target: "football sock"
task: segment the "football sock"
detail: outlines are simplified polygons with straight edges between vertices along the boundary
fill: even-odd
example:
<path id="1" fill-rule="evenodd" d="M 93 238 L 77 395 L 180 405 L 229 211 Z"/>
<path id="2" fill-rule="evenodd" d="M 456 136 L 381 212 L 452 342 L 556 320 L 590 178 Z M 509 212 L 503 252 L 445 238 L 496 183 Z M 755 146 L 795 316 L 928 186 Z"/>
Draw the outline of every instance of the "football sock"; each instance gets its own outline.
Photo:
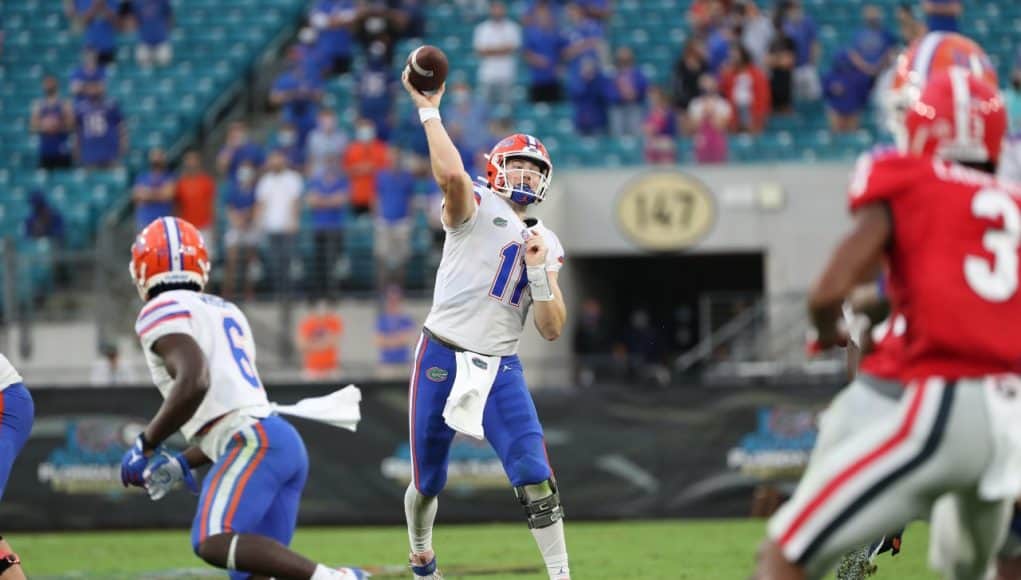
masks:
<path id="1" fill-rule="evenodd" d="M 404 501 L 409 540 L 412 552 L 420 553 L 432 550 L 432 533 L 438 506 L 438 499 L 434 497 L 427 497 L 418 492 L 413 483 L 407 487 Z"/>
<path id="2" fill-rule="evenodd" d="M 531 529 L 532 534 L 536 541 L 545 562 L 550 580 L 559 580 L 570 576 L 563 521 L 561 520 L 548 527 Z"/>

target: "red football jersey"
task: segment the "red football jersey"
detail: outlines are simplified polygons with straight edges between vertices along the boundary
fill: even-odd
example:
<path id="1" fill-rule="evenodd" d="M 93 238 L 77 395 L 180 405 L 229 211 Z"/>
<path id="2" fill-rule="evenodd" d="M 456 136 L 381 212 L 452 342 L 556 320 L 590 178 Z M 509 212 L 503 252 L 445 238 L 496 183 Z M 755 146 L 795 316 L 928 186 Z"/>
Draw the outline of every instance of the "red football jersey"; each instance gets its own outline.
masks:
<path id="1" fill-rule="evenodd" d="M 906 317 L 903 377 L 905 381 L 934 375 L 953 378 L 1021 371 L 1021 302 L 1018 249 L 1021 239 L 1021 186 L 998 182 L 994 176 L 942 160 L 886 152 L 862 157 L 858 164 L 849 194 L 852 212 L 871 203 L 884 202 L 891 211 L 893 231 L 888 253 L 891 292 L 897 310 Z"/>

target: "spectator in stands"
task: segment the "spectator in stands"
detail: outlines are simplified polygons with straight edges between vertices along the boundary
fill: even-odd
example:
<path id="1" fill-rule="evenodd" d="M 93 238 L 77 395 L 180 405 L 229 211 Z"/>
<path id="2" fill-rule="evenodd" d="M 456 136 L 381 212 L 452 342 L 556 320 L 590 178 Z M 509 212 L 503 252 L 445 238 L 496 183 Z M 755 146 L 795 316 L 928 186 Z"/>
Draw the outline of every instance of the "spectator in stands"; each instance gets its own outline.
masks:
<path id="1" fill-rule="evenodd" d="M 136 59 L 139 65 L 144 68 L 150 67 L 155 63 L 160 66 L 165 66 L 169 64 L 172 58 L 172 50 L 170 42 L 170 32 L 173 22 L 173 11 L 169 0 L 133 0 L 133 10 L 138 32 L 138 44 L 136 48 Z"/>
<path id="2" fill-rule="evenodd" d="M 531 18 L 523 32 L 523 59 L 530 71 L 529 97 L 532 102 L 558 102 L 561 98 L 561 88 L 558 76 L 558 67 L 560 54 L 566 46 L 566 39 L 561 33 L 555 22 L 552 12 L 548 4 L 538 4 L 531 14 Z"/>
<path id="3" fill-rule="evenodd" d="M 306 151 L 307 168 L 306 175 L 313 176 L 321 174 L 328 165 L 339 167 L 342 155 L 348 143 L 348 138 L 337 126 L 336 114 L 330 109 L 324 108 L 319 111 L 316 128 L 309 135 Z"/>
<path id="4" fill-rule="evenodd" d="M 405 311 L 400 286 L 393 285 L 386 288 L 383 300 L 383 307 L 376 320 L 376 334 L 375 341 L 379 356 L 376 376 L 381 379 L 393 379 L 405 376 L 411 363 L 412 349 L 416 336 L 416 324 L 412 316 Z"/>
<path id="5" fill-rule="evenodd" d="M 295 239 L 298 232 L 302 193 L 304 189 L 304 183 L 301 174 L 289 168 L 285 153 L 275 149 L 269 156 L 266 163 L 266 172 L 260 177 L 255 190 L 255 221 L 261 234 L 267 235 L 269 259 L 266 270 L 273 282 L 275 296 L 280 297 L 289 295 L 291 284 L 291 267 L 295 249 Z"/>
<path id="6" fill-rule="evenodd" d="M 314 266 L 312 295 L 321 298 L 336 298 L 338 285 L 334 275 L 338 258 L 343 255 L 344 231 L 347 221 L 350 187 L 348 181 L 341 172 L 339 163 L 324 165 L 322 169 L 309 180 L 306 193 L 306 204 L 310 209 L 314 243 Z"/>
<path id="7" fill-rule="evenodd" d="M 135 207 L 135 217 L 136 231 L 140 231 L 155 219 L 162 217 L 175 215 L 174 208 L 176 185 L 174 176 L 168 171 L 166 157 L 162 149 L 156 148 L 149 151 L 149 170 L 137 177 L 132 190 L 132 197 Z"/>
<path id="8" fill-rule="evenodd" d="M 673 106 L 681 111 L 686 111 L 691 100 L 700 94 L 699 79 L 709 71 L 704 46 L 700 40 L 692 38 L 686 41 L 681 54 L 674 66 L 671 87 L 671 94 Z"/>
<path id="9" fill-rule="evenodd" d="M 693 37 L 703 38 L 708 36 L 715 27 L 719 25 L 723 12 L 722 4 L 717 0 L 693 0 L 689 6 L 688 10 L 685 17 L 693 32 Z"/>
<path id="10" fill-rule="evenodd" d="M 379 43 L 382 47 L 384 59 L 387 63 L 393 63 L 393 48 L 400 35 L 400 24 L 395 16 L 389 8 L 385 0 L 370 0 L 362 5 L 353 27 L 356 37 L 365 50 L 369 51 L 375 43 Z"/>
<path id="11" fill-rule="evenodd" d="M 106 78 L 105 69 L 99 66 L 96 53 L 90 50 L 84 50 L 82 54 L 82 63 L 70 74 L 70 88 L 72 97 L 75 103 L 81 100 L 89 98 L 98 92 L 99 86 L 105 82 Z"/>
<path id="12" fill-rule="evenodd" d="M 744 46 L 749 50 L 756 65 L 763 69 L 766 65 L 767 56 L 775 33 L 774 26 L 769 17 L 760 11 L 753 0 L 740 0 L 734 6 L 735 20 L 740 24 L 742 32 L 740 39 Z"/>
<path id="13" fill-rule="evenodd" d="M 676 116 L 666 96 L 658 86 L 651 86 L 648 92 L 650 109 L 644 121 L 645 143 L 645 160 L 651 164 L 670 164 L 676 162 L 676 145 L 675 138 L 677 134 Z"/>
<path id="14" fill-rule="evenodd" d="M 298 42 L 293 48 L 298 55 L 297 59 L 301 64 L 307 77 L 321 80 L 325 75 L 325 70 L 328 65 L 322 56 L 317 41 L 317 33 L 315 29 L 311 27 L 304 27 L 299 30 L 298 37 Z"/>
<path id="15" fill-rule="evenodd" d="M 587 17 L 583 7 L 576 2 L 570 2 L 565 8 L 567 23 L 565 32 L 566 44 L 561 56 L 568 69 L 568 75 L 575 75 L 585 60 L 596 60 L 600 68 L 606 60 L 608 49 L 604 33 L 603 27 L 593 20 Z"/>
<path id="16" fill-rule="evenodd" d="M 520 26 L 508 17 L 504 3 L 499 1 L 495 1 L 490 4 L 490 17 L 475 27 L 473 38 L 473 47 L 478 59 L 478 89 L 484 101 L 490 104 L 508 103 L 512 91 L 517 81 L 516 71 L 517 63 L 517 56 L 522 44 L 522 34 Z"/>
<path id="17" fill-rule="evenodd" d="M 376 208 L 374 251 L 377 265 L 376 270 L 379 277 L 378 288 L 382 289 L 394 284 L 403 287 L 407 262 L 410 257 L 412 224 L 411 213 L 415 184 L 413 175 L 414 159 L 394 146 L 390 151 L 391 167 L 380 170 L 376 176 L 377 201 Z"/>
<path id="18" fill-rule="evenodd" d="M 726 23 L 715 28 L 706 41 L 706 47 L 709 70 L 715 75 L 719 75 L 726 65 L 734 47 L 738 45 L 742 34 L 739 28 Z"/>
<path id="19" fill-rule="evenodd" d="M 694 136 L 694 152 L 696 162 L 703 164 L 727 162 L 728 153 L 727 130 L 733 119 L 733 112 L 730 102 L 720 95 L 716 79 L 707 73 L 700 80 L 702 94 L 690 103 L 687 117 L 688 129 Z"/>
<path id="20" fill-rule="evenodd" d="M 68 168 L 72 166 L 70 138 L 74 125 L 74 115 L 71 103 L 60 96 L 58 80 L 53 76 L 47 75 L 42 80 L 43 97 L 34 101 L 31 110 L 30 129 L 39 136 L 39 167 L 45 169 Z"/>
<path id="21" fill-rule="evenodd" d="M 399 6 L 395 11 L 396 18 L 400 32 L 400 38 L 421 38 L 425 36 L 426 13 L 425 0 L 400 0 Z"/>
<path id="22" fill-rule="evenodd" d="M 913 7 L 908 2 L 902 2 L 897 6 L 896 13 L 896 18 L 900 35 L 900 42 L 905 45 L 909 45 L 926 33 L 926 26 L 915 15 Z"/>
<path id="23" fill-rule="evenodd" d="M 757 134 L 762 132 L 771 108 L 771 99 L 769 83 L 764 73 L 752 61 L 749 51 L 744 46 L 738 46 L 732 53 L 731 61 L 723 72 L 720 81 L 721 91 L 729 100 L 735 112 L 732 126 L 736 131 Z"/>
<path id="24" fill-rule="evenodd" d="M 775 33 L 770 44 L 766 62 L 769 73 L 770 91 L 773 111 L 777 113 L 788 113 L 792 111 L 794 78 L 797 59 L 797 46 L 793 39 L 784 31 L 778 12 L 777 20 L 775 22 Z"/>
<path id="25" fill-rule="evenodd" d="M 856 33 L 851 45 L 844 51 L 851 66 L 844 71 L 844 92 L 839 99 L 829 99 L 832 109 L 831 120 L 833 130 L 839 132 L 851 131 L 857 128 L 859 123 L 858 117 L 868 104 L 869 95 L 879 74 L 885 69 L 892 60 L 896 43 L 896 37 L 883 27 L 882 12 L 875 5 L 866 5 L 863 10 L 865 27 Z"/>
<path id="26" fill-rule="evenodd" d="M 648 82 L 647 78 L 635 64 L 634 55 L 630 48 L 626 46 L 617 48 L 616 59 L 616 69 L 612 80 L 610 118 L 611 134 L 615 136 L 637 136 L 641 134 Z"/>
<path id="27" fill-rule="evenodd" d="M 471 88 L 465 80 L 456 80 L 448 85 L 448 90 L 443 100 L 442 109 L 443 118 L 448 131 L 463 155 L 469 155 L 488 145 L 488 139 L 489 107 L 472 93 Z"/>
<path id="28" fill-rule="evenodd" d="M 84 48 L 97 52 L 97 60 L 100 65 L 104 65 L 114 62 L 116 58 L 116 27 L 118 16 L 112 5 L 112 0 L 65 0 L 65 11 L 78 28 L 84 28 Z"/>
<path id="29" fill-rule="evenodd" d="M 585 58 L 576 73 L 571 75 L 568 86 L 569 96 L 572 102 L 574 111 L 574 122 L 576 131 L 583 135 L 601 134 L 606 132 L 608 120 L 608 108 L 611 95 L 612 85 L 610 81 L 603 73 L 596 59 L 592 58 Z"/>
<path id="30" fill-rule="evenodd" d="M 260 170 L 265 160 L 265 153 L 262 146 L 250 140 L 247 127 L 244 121 L 235 121 L 230 124 L 224 145 L 217 155 L 217 168 L 220 174 L 235 183 L 238 177 L 237 172 L 243 162 L 250 162 L 256 171 Z"/>
<path id="31" fill-rule="evenodd" d="M 610 327 L 603 315 L 602 305 L 597 299 L 589 298 L 582 303 L 581 313 L 573 337 L 573 351 L 575 355 L 575 378 L 581 386 L 590 386 L 607 369 L 610 357 L 612 345 L 612 336 Z"/>
<path id="32" fill-rule="evenodd" d="M 796 101 L 810 102 L 818 100 L 821 96 L 822 92 L 817 64 L 821 49 L 818 39 L 818 27 L 812 18 L 804 14 L 800 0 L 785 0 L 779 4 L 778 9 L 780 13 L 777 19 L 783 23 L 783 32 L 793 40 L 796 48 L 796 63 L 794 77 L 794 96 Z"/>
<path id="33" fill-rule="evenodd" d="M 216 243 L 214 228 L 215 216 L 216 184 L 212 176 L 207 173 L 203 167 L 201 155 L 198 150 L 189 150 L 184 154 L 180 174 L 177 181 L 175 199 L 178 216 L 198 228 L 202 235 L 207 249 L 211 255 Z"/>
<path id="34" fill-rule="evenodd" d="M 376 174 L 389 165 L 386 144 L 377 137 L 374 123 L 366 119 L 358 119 L 355 123 L 355 141 L 350 144 L 344 154 L 342 164 L 351 182 L 351 211 L 357 216 L 371 214 L 376 202 Z"/>
<path id="35" fill-rule="evenodd" d="M 388 141 L 391 131 L 391 117 L 397 84 L 397 80 L 390 64 L 385 59 L 385 55 L 381 44 L 377 43 L 370 48 L 365 67 L 359 72 L 355 92 L 358 104 L 358 112 L 360 117 L 371 120 L 375 126 L 377 135 L 381 140 Z"/>
<path id="36" fill-rule="evenodd" d="M 860 114 L 868 102 L 873 79 L 856 67 L 850 56 L 850 49 L 844 49 L 835 55 L 830 69 L 823 78 L 824 93 L 831 130 L 838 133 L 850 132 L 858 129 Z"/>
<path id="37" fill-rule="evenodd" d="M 227 181 L 227 197 L 226 201 L 227 221 L 227 230 L 224 236 L 224 243 L 226 250 L 223 290 L 223 296 L 228 299 L 234 299 L 234 290 L 239 272 L 241 277 L 240 286 L 246 300 L 251 300 L 254 296 L 252 281 L 249 270 L 255 261 L 259 235 L 254 219 L 255 189 L 259 170 L 251 159 L 243 159 L 236 170 L 236 178 Z"/>
<path id="38" fill-rule="evenodd" d="M 318 0 L 311 13 L 310 21 L 317 31 L 317 47 L 319 56 L 322 60 L 327 75 L 343 75 L 350 71 L 353 53 L 352 38 L 352 27 L 358 15 L 357 6 L 355 0 Z"/>
<path id="39" fill-rule="evenodd" d="M 323 95 L 321 79 L 311 75 L 302 58 L 301 52 L 293 47 L 288 52 L 287 69 L 276 79 L 271 90 L 269 100 L 275 106 L 282 108 L 283 120 L 294 125 L 298 132 L 298 141 L 303 147 L 308 134 L 314 128 L 319 105 Z"/>
<path id="40" fill-rule="evenodd" d="M 959 18 L 963 11 L 963 2 L 960 0 L 923 0 L 921 5 L 926 16 L 926 23 L 929 31 L 959 32 Z"/>
<path id="41" fill-rule="evenodd" d="M 127 149 L 127 131 L 118 103 L 105 97 L 105 84 L 97 83 L 92 96 L 76 104 L 75 109 L 75 158 L 80 166 L 92 168 L 103 168 L 115 166 Z"/>
<path id="42" fill-rule="evenodd" d="M 289 167 L 300 172 L 304 172 L 306 161 L 306 154 L 304 145 L 299 139 L 299 133 L 297 128 L 290 122 L 284 122 L 279 125 L 271 140 L 271 149 L 282 151 L 287 159 Z"/>
<path id="43" fill-rule="evenodd" d="M 29 196 L 29 210 L 24 223 L 24 233 L 27 238 L 34 239 L 49 239 L 57 245 L 62 245 L 65 235 L 65 227 L 63 217 L 59 211 L 47 199 L 42 190 L 33 190 Z"/>
<path id="44" fill-rule="evenodd" d="M 340 372 L 340 343 L 344 328 L 342 319 L 336 312 L 335 304 L 324 300 L 318 300 L 303 318 L 299 322 L 297 330 L 297 342 L 299 351 L 303 358 L 303 374 L 305 379 L 316 380 L 335 378 Z"/>
<path id="45" fill-rule="evenodd" d="M 103 344 L 100 348 L 100 357 L 94 361 L 90 374 L 90 385 L 95 387 L 135 384 L 138 378 L 130 366 L 125 364 L 120 359 L 117 344 L 110 342 Z"/>

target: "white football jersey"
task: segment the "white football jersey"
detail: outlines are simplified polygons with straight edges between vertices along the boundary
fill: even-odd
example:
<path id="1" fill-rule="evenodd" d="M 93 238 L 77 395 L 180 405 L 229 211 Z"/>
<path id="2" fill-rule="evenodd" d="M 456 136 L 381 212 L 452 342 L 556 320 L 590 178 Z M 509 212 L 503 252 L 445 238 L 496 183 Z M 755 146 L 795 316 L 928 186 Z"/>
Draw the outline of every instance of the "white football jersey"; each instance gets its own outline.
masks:
<path id="1" fill-rule="evenodd" d="M 22 383 L 23 379 L 6 357 L 2 354 L 0 354 L 0 391 L 1 391 L 14 384 Z"/>
<path id="2" fill-rule="evenodd" d="M 548 249 L 546 269 L 559 272 L 564 260 L 564 249 L 556 235 L 538 220 L 526 217 L 527 225 L 514 211 L 508 201 L 493 192 L 487 187 L 476 184 L 474 193 L 478 208 L 470 220 L 456 227 L 443 226 L 446 232 L 441 263 L 438 268 L 432 308 L 424 324 L 433 333 L 468 350 L 482 354 L 503 356 L 515 354 L 528 312 L 532 302 L 525 269 L 523 247 L 527 230 L 535 230 L 543 236 Z"/>
<path id="3" fill-rule="evenodd" d="M 141 341 L 152 379 L 165 399 L 174 383 L 161 358 L 151 350 L 157 339 L 170 334 L 187 334 L 195 340 L 206 357 L 209 370 L 209 389 L 203 401 L 193 416 L 180 430 L 190 443 L 201 445 L 206 454 L 215 460 L 229 436 L 241 426 L 238 421 L 221 420 L 207 433 L 199 435 L 201 428 L 214 419 L 235 411 L 246 417 L 266 417 L 272 412 L 256 368 L 255 343 L 247 318 L 234 304 L 212 295 L 186 290 L 175 290 L 162 293 L 145 305 L 138 316 L 135 329 Z M 215 440 L 208 444 L 205 439 Z"/>

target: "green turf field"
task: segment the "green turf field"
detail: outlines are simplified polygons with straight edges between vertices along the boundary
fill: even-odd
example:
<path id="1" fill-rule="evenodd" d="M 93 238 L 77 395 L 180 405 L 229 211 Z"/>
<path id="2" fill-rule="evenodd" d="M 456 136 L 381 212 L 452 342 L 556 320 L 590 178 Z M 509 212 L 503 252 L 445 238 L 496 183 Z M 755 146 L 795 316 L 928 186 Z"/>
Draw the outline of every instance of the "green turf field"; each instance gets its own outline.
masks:
<path id="1" fill-rule="evenodd" d="M 755 549 L 763 532 L 764 522 L 748 520 L 714 521 L 685 521 L 568 523 L 567 531 L 573 577 L 579 580 L 614 579 L 640 579 L 745 580 L 750 573 Z M 54 578 L 133 579 L 224 577 L 206 568 L 192 553 L 187 530 L 148 532 L 41 534 L 12 534 L 7 537 L 22 558 L 27 576 L 35 580 Z M 446 578 L 482 578 L 486 580 L 541 580 L 546 577 L 535 545 L 524 524 L 496 524 L 467 526 L 439 525 L 433 539 Z M 298 550 L 324 563 L 385 567 L 383 577 L 411 578 L 402 565 L 407 551 L 406 531 L 399 527 L 344 528 L 306 528 L 298 531 L 294 544 Z M 932 580 L 938 578 L 924 567 L 928 535 L 923 525 L 914 525 L 906 534 L 904 552 L 895 558 L 883 555 L 875 579 Z"/>

